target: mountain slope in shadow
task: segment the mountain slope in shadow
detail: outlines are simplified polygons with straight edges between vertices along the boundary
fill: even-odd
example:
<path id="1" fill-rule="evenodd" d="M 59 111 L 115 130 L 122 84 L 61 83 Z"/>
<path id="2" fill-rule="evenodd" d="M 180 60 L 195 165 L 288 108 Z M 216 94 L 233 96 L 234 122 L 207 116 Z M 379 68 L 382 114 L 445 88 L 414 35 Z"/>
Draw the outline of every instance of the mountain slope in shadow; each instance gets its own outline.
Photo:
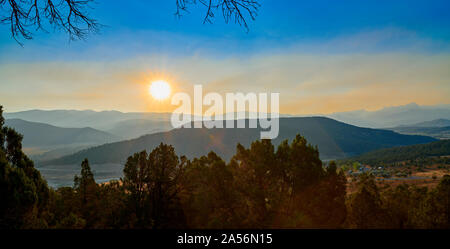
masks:
<path id="1" fill-rule="evenodd" d="M 245 146 L 249 146 L 251 142 L 260 139 L 260 129 L 242 128 L 217 128 L 209 129 L 181 128 L 165 132 L 147 135 L 135 139 L 107 144 L 83 150 L 72 155 L 41 163 L 41 165 L 52 165 L 79 164 L 84 158 L 88 158 L 92 163 L 122 163 L 133 153 L 144 150 L 150 151 L 162 142 L 173 145 L 178 155 L 185 155 L 189 158 L 197 157 L 207 154 L 211 149 L 228 161 L 235 154 L 236 145 L 240 143 Z M 318 146 L 322 159 L 339 158 L 356 155 L 376 149 L 385 148 L 402 145 L 425 143 L 435 141 L 432 137 L 403 135 L 391 131 L 357 127 L 323 117 L 303 117 L 301 118 L 280 118 L 280 132 L 278 137 L 272 141 L 276 146 L 286 139 L 291 140 L 297 134 L 301 134 L 312 144 Z"/>
<path id="2" fill-rule="evenodd" d="M 106 132 L 87 127 L 83 128 L 63 128 L 43 123 L 31 122 L 19 119 L 6 119 L 5 125 L 13 128 L 21 134 L 24 135 L 23 142 L 23 147 L 39 147 L 74 144 L 100 144 L 117 141 L 118 137 Z"/>

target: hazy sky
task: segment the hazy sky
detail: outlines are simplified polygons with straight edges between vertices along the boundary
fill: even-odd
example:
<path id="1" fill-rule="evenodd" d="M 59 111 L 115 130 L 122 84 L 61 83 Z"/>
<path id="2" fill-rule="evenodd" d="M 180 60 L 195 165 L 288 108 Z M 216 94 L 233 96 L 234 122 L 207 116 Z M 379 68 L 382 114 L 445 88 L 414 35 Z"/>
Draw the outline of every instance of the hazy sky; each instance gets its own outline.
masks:
<path id="1" fill-rule="evenodd" d="M 12 40 L 7 25 L 0 26 L 0 103 L 9 111 L 32 109 L 81 109 L 135 111 L 170 111 L 176 107 L 169 105 L 169 101 L 156 102 L 149 95 L 147 89 L 152 80 L 164 79 L 169 81 L 174 91 L 192 91 L 192 84 L 204 84 L 205 91 L 230 92 L 280 92 L 281 112 L 294 114 L 323 113 L 361 109 L 373 110 L 392 105 L 401 105 L 413 102 L 423 105 L 450 104 L 450 1 L 263 1 L 258 16 L 254 22 L 249 22 L 249 32 L 235 24 L 225 24 L 218 11 L 215 24 L 202 24 L 205 8 L 192 6 L 189 13 L 180 19 L 174 17 L 176 0 L 136 1 L 98 1 L 92 13 L 105 26 L 100 34 L 91 36 L 85 41 L 68 42 L 64 33 L 36 34 L 33 41 L 24 41 L 24 48 Z"/>

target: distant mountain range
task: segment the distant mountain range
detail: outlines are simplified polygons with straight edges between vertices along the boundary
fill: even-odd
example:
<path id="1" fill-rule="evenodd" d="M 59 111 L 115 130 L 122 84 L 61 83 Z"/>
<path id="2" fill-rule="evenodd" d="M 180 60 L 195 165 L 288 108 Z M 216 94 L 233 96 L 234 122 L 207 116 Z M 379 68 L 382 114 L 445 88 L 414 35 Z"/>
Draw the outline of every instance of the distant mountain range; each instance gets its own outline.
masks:
<path id="1" fill-rule="evenodd" d="M 247 145 L 259 138 L 259 130 L 255 129 L 222 130 L 192 129 L 188 131 L 172 130 L 170 119 L 171 113 L 153 113 L 137 112 L 125 113 L 117 111 L 67 110 L 32 110 L 3 114 L 8 119 L 7 123 L 25 135 L 24 142 L 24 149 L 35 161 L 46 161 L 68 155 L 90 147 L 122 140 L 133 139 L 129 141 L 122 141 L 126 145 L 123 155 L 119 153 L 113 161 L 124 160 L 123 156 L 127 156 L 136 149 L 149 149 L 158 142 L 174 142 L 180 149 L 180 153 L 192 156 L 202 155 L 206 150 L 215 149 L 227 159 L 234 154 L 235 146 L 238 142 Z M 408 105 L 383 108 L 377 111 L 367 111 L 363 110 L 347 112 L 334 113 L 326 116 L 342 122 L 362 127 L 383 128 L 407 135 L 423 135 L 441 139 L 450 138 L 450 105 L 430 106 L 421 106 L 413 103 Z M 280 114 L 282 123 L 279 139 L 290 139 L 299 132 L 306 136 L 311 143 L 319 145 L 323 158 L 338 158 L 375 149 L 404 144 L 411 144 L 416 142 L 400 142 L 406 137 L 398 137 L 396 141 L 383 142 L 389 135 L 380 140 L 370 141 L 371 137 L 360 139 L 346 132 L 344 137 L 332 126 L 327 126 L 323 133 L 317 132 L 318 129 L 325 129 L 324 121 L 317 127 L 306 128 L 308 118 L 304 119 L 297 127 L 290 125 L 298 119 L 286 114 Z M 193 141 L 199 148 L 192 148 L 192 143 L 183 147 L 186 141 Z M 221 149 L 219 145 L 221 135 L 224 141 Z M 289 122 L 285 121 L 286 117 L 294 118 Z M 358 127 L 350 126 L 356 129 L 364 129 Z M 206 134 L 215 138 L 207 138 Z M 212 142 L 216 147 L 211 147 Z"/>
<path id="2" fill-rule="evenodd" d="M 24 136 L 23 141 L 23 146 L 27 147 L 42 146 L 51 146 L 73 144 L 99 144 L 116 141 L 120 138 L 109 133 L 88 127 L 82 128 L 62 128 L 47 124 L 35 122 L 31 122 L 19 119 L 6 119 L 5 125 L 13 128 Z"/>
<path id="3" fill-rule="evenodd" d="M 436 120 L 427 121 L 414 124 L 410 125 L 406 125 L 408 128 L 408 126 L 411 127 L 446 127 L 450 126 L 450 120 L 448 119 L 434 119 Z"/>
<path id="4" fill-rule="evenodd" d="M 450 105 L 420 106 L 412 102 L 411 104 L 400 106 L 387 107 L 380 110 L 374 111 L 359 110 L 355 111 L 334 113 L 326 116 L 346 123 L 364 127 L 380 128 L 395 127 L 405 125 L 410 125 L 422 122 L 439 119 L 450 119 Z"/>
<path id="5" fill-rule="evenodd" d="M 158 122 L 165 121 L 169 121 L 172 113 L 157 113 L 135 112 L 124 113 L 117 111 L 100 111 L 100 112 L 89 110 L 28 110 L 30 111 L 25 111 L 9 113 L 5 113 L 4 116 L 7 119 L 11 119 L 15 118 L 33 122 L 40 122 L 60 127 L 71 128 L 92 127 L 92 128 L 105 131 L 116 127 L 118 123 L 125 121 L 136 120 L 146 120 Z"/>
<path id="6" fill-rule="evenodd" d="M 173 129 L 170 121 L 172 113 L 131 112 L 126 113 L 117 111 L 100 111 L 100 112 L 89 110 L 31 110 L 4 114 L 5 118 L 10 119 L 20 119 L 32 122 L 37 122 L 46 123 L 54 126 L 70 128 L 75 128 L 90 127 L 110 133 L 123 139 L 129 139 L 136 138 L 140 136 L 157 132 L 168 131 Z M 290 116 L 292 115 L 282 114 L 282 117 Z M 248 111 L 243 115 L 248 117 Z"/>
<path id="7" fill-rule="evenodd" d="M 207 154 L 210 150 L 214 151 L 228 161 L 234 153 L 238 143 L 248 146 L 254 141 L 259 139 L 261 129 L 240 128 L 228 129 L 196 129 L 181 128 L 169 131 L 147 135 L 135 139 L 106 144 L 83 150 L 71 155 L 48 161 L 40 164 L 47 165 L 79 164 L 84 158 L 88 158 L 92 163 L 123 163 L 127 157 L 136 152 L 144 150 L 150 151 L 162 142 L 173 145 L 178 155 L 185 155 L 189 158 L 196 157 Z M 276 146 L 286 139 L 291 140 L 297 134 L 301 134 L 312 144 L 318 146 L 322 159 L 329 159 L 340 158 L 359 154 L 377 149 L 403 145 L 417 144 L 435 141 L 433 138 L 422 136 L 401 135 L 392 131 L 358 127 L 340 122 L 329 118 L 321 117 L 293 117 L 291 118 L 280 118 L 280 135 L 272 141 Z"/>
<path id="8" fill-rule="evenodd" d="M 446 119 L 438 119 L 429 121 L 423 122 L 410 125 L 403 125 L 395 127 L 388 129 L 402 134 L 417 135 L 421 135 L 430 136 L 439 139 L 450 139 L 450 120 Z"/>
<path id="9" fill-rule="evenodd" d="M 90 127 L 100 130 L 110 132 L 125 139 L 135 138 L 150 132 L 167 130 L 171 115 L 171 113 L 127 112 L 127 113 L 116 111 L 70 110 L 30 110 L 3 114 L 5 118 L 10 119 L 16 118 L 28 121 L 45 123 L 60 127 L 75 128 Z M 408 126 L 419 123 L 437 119 L 450 120 L 450 105 L 420 106 L 414 103 L 408 105 L 388 107 L 374 111 L 359 110 L 346 112 L 340 112 L 324 115 L 320 114 L 308 115 L 296 115 L 280 114 L 280 117 L 293 117 L 322 116 L 332 118 L 339 121 L 358 126 L 376 128 L 387 128 L 407 125 Z M 124 125 L 134 129 L 133 133 L 128 129 L 123 129 Z M 425 127 L 433 127 L 425 123 L 422 125 L 415 125 Z M 443 124 L 439 126 L 450 126 Z"/>
<path id="10" fill-rule="evenodd" d="M 170 121 L 163 120 L 159 121 L 159 120 L 135 119 L 126 120 L 117 122 L 110 128 L 106 130 L 109 133 L 114 134 L 121 137 L 126 139 L 135 138 L 146 134 L 150 134 L 158 132 L 168 131 L 174 128 L 171 125 Z"/>

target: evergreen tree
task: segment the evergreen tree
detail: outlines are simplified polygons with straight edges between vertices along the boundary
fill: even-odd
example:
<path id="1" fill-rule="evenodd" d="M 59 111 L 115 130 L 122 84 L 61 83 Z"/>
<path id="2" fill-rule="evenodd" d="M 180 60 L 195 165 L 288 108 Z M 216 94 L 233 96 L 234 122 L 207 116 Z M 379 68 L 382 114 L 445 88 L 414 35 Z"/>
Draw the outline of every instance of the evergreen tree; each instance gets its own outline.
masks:
<path id="1" fill-rule="evenodd" d="M 176 154 L 173 146 L 164 144 L 161 144 L 150 153 L 148 160 L 150 168 L 150 178 L 146 185 L 148 193 L 150 194 L 151 206 L 151 216 L 153 220 L 155 228 L 165 227 L 184 226 L 185 220 L 179 202 L 180 180 L 184 171 L 184 167 L 186 164 L 187 160 L 184 156 L 180 160 Z"/>
<path id="2" fill-rule="evenodd" d="M 199 158 L 195 158 L 192 162 L 187 164 L 182 182 L 181 201 L 186 217 L 188 226 L 198 228 L 211 228 L 215 229 L 222 228 L 235 228 L 242 219 L 237 214 L 239 210 L 236 205 L 239 201 L 235 191 L 234 178 L 230 167 L 217 155 L 213 152 L 209 152 L 207 156 L 203 156 Z"/>
<path id="3" fill-rule="evenodd" d="M 149 194 L 146 187 L 150 179 L 150 169 L 148 164 L 147 155 L 145 151 L 139 152 L 141 153 L 136 153 L 128 158 L 123 171 L 124 173 L 123 183 L 125 191 L 129 193 L 128 201 L 128 205 L 132 207 L 132 215 L 134 215 L 134 218 L 130 217 L 131 220 L 135 220 L 136 226 L 141 227 L 151 227 L 152 221 L 147 219 L 149 215 L 145 215 L 144 210 L 146 206 L 146 202 L 148 202 Z"/>
<path id="4" fill-rule="evenodd" d="M 100 219 L 98 207 L 99 197 L 98 186 L 94 180 L 94 176 L 92 172 L 89 164 L 88 159 L 84 159 L 81 164 L 81 169 L 80 176 L 75 175 L 74 180 L 74 189 L 78 198 L 79 208 L 78 214 L 85 220 L 85 224 L 86 228 L 94 228 L 100 225 L 98 223 Z"/>
<path id="5" fill-rule="evenodd" d="M 0 227 L 9 228 L 38 228 L 47 227 L 45 218 L 49 195 L 49 190 L 46 182 L 41 176 L 38 170 L 35 169 L 33 162 L 22 152 L 22 135 L 18 134 L 14 129 L 4 126 L 3 109 L 0 105 L 0 204 Z"/>
<path id="6" fill-rule="evenodd" d="M 430 192 L 427 199 L 425 203 L 423 212 L 426 220 L 427 227 L 430 228 L 446 229 L 450 228 L 450 175 L 444 175 L 441 180 L 437 187 Z"/>
<path id="7" fill-rule="evenodd" d="M 82 203 L 84 206 L 87 202 L 90 196 L 92 200 L 92 195 L 96 193 L 95 192 L 97 185 L 95 182 L 93 173 L 92 172 L 87 158 L 86 157 L 81 164 L 81 176 L 75 175 L 74 180 L 74 189 L 78 191 L 78 192 L 81 197 Z"/>
<path id="8" fill-rule="evenodd" d="M 353 228 L 365 229 L 370 228 L 386 228 L 386 217 L 383 209 L 382 208 L 382 201 L 380 195 L 379 189 L 376 185 L 375 180 L 373 176 L 366 174 L 360 176 L 358 184 L 358 191 L 351 196 L 349 203 L 349 216 L 348 222 L 350 227 Z"/>
<path id="9" fill-rule="evenodd" d="M 185 220 L 181 209 L 179 205 L 179 200 L 180 182 L 185 165 L 187 161 L 185 157 L 179 159 L 172 146 L 161 143 L 158 147 L 153 150 L 149 155 L 144 151 L 135 154 L 131 157 L 129 157 L 125 165 L 123 182 L 126 191 L 130 192 L 130 202 L 133 206 L 135 211 L 137 227 L 153 227 L 157 228 L 171 226 L 184 226 Z"/>

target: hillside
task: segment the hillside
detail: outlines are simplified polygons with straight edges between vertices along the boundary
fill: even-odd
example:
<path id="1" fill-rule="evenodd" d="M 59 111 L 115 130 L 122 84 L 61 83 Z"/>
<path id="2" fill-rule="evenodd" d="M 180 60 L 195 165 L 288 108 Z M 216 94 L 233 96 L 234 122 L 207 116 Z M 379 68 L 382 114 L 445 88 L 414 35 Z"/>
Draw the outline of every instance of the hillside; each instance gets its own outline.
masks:
<path id="1" fill-rule="evenodd" d="M 415 135 L 419 135 L 430 136 L 439 139 L 450 139 L 450 126 L 441 127 L 439 126 L 432 127 L 410 126 L 398 126 L 400 127 L 389 128 L 389 129 L 402 134 Z"/>
<path id="2" fill-rule="evenodd" d="M 450 120 L 448 119 L 436 119 L 434 120 L 417 123 L 413 125 L 411 125 L 409 126 L 416 127 L 446 127 L 450 126 Z"/>
<path id="3" fill-rule="evenodd" d="M 30 110 L 26 111 L 4 113 L 5 118 L 10 119 L 16 118 L 28 121 L 45 123 L 60 127 L 77 127 L 75 128 L 90 127 L 108 132 L 117 128 L 120 132 L 124 131 L 124 138 L 128 139 L 136 137 L 136 134 L 141 135 L 148 134 L 139 132 L 132 133 L 128 136 L 129 132 L 120 128 L 120 124 L 128 124 L 124 121 L 130 121 L 130 126 L 138 125 L 140 121 L 144 121 L 155 127 L 159 126 L 163 122 L 169 122 L 171 113 L 133 112 L 105 111 L 81 110 Z M 403 126 L 428 127 L 437 127 L 450 126 L 450 105 L 445 105 L 423 106 L 412 103 L 407 105 L 386 107 L 382 109 L 373 111 L 359 110 L 343 112 L 338 112 L 326 115 L 318 114 L 302 115 L 296 117 L 317 116 L 325 116 L 345 123 L 363 127 L 380 128 Z M 287 117 L 290 115 L 280 114 L 280 117 Z M 131 123 L 138 121 L 136 125 Z"/>
<path id="4" fill-rule="evenodd" d="M 60 127 L 74 127 L 78 128 L 87 127 L 92 127 L 96 129 L 103 130 L 111 129 L 118 123 L 126 120 L 139 119 L 158 121 L 169 121 L 171 113 L 131 112 L 127 113 L 116 111 L 104 111 L 80 110 L 30 110 L 28 111 L 5 113 L 4 115 L 6 119 L 20 119 L 32 122 L 37 122 L 44 123 Z"/>
<path id="5" fill-rule="evenodd" d="M 446 156 L 450 155 L 450 140 L 443 140 L 430 143 L 396 147 L 384 149 L 377 150 L 366 153 L 356 157 L 351 158 L 352 160 L 367 164 L 376 164 L 381 162 L 385 163 L 402 162 L 402 161 L 420 159 L 430 157 L 442 156 Z"/>
<path id="6" fill-rule="evenodd" d="M 108 133 L 125 138 L 129 139 L 138 137 L 143 135 L 156 133 L 157 132 L 162 132 L 171 130 L 173 128 L 170 121 L 158 121 L 143 119 L 129 119 L 131 120 L 126 120 L 115 123 L 113 127 L 107 130 Z"/>
<path id="7" fill-rule="evenodd" d="M 259 139 L 260 129 L 241 128 L 229 129 L 187 129 L 183 128 L 172 130 L 168 132 L 159 133 L 143 136 L 136 139 L 107 144 L 87 149 L 55 160 L 47 161 L 45 165 L 52 165 L 80 163 L 84 158 L 88 158 L 92 163 L 122 163 L 129 156 L 136 152 L 144 150 L 151 150 L 161 142 L 173 145 L 179 155 L 185 155 L 189 158 L 196 157 L 207 154 L 211 149 L 227 160 L 234 154 L 236 145 L 240 143 L 248 147 L 251 142 Z M 402 135 L 391 131 L 357 127 L 323 117 L 305 117 L 303 118 L 280 118 L 280 135 L 272 141 L 276 145 L 286 139 L 291 139 L 298 133 L 302 135 L 312 144 L 318 146 L 322 159 L 339 158 L 356 155 L 376 149 L 435 141 L 432 137 Z"/>
<path id="8" fill-rule="evenodd" d="M 88 127 L 82 128 L 63 128 L 43 123 L 31 122 L 19 119 L 6 119 L 5 125 L 14 129 L 24 136 L 23 141 L 23 147 L 48 147 L 60 145 L 83 144 L 101 144 L 109 142 L 117 141 L 117 137 L 111 134 Z"/>

